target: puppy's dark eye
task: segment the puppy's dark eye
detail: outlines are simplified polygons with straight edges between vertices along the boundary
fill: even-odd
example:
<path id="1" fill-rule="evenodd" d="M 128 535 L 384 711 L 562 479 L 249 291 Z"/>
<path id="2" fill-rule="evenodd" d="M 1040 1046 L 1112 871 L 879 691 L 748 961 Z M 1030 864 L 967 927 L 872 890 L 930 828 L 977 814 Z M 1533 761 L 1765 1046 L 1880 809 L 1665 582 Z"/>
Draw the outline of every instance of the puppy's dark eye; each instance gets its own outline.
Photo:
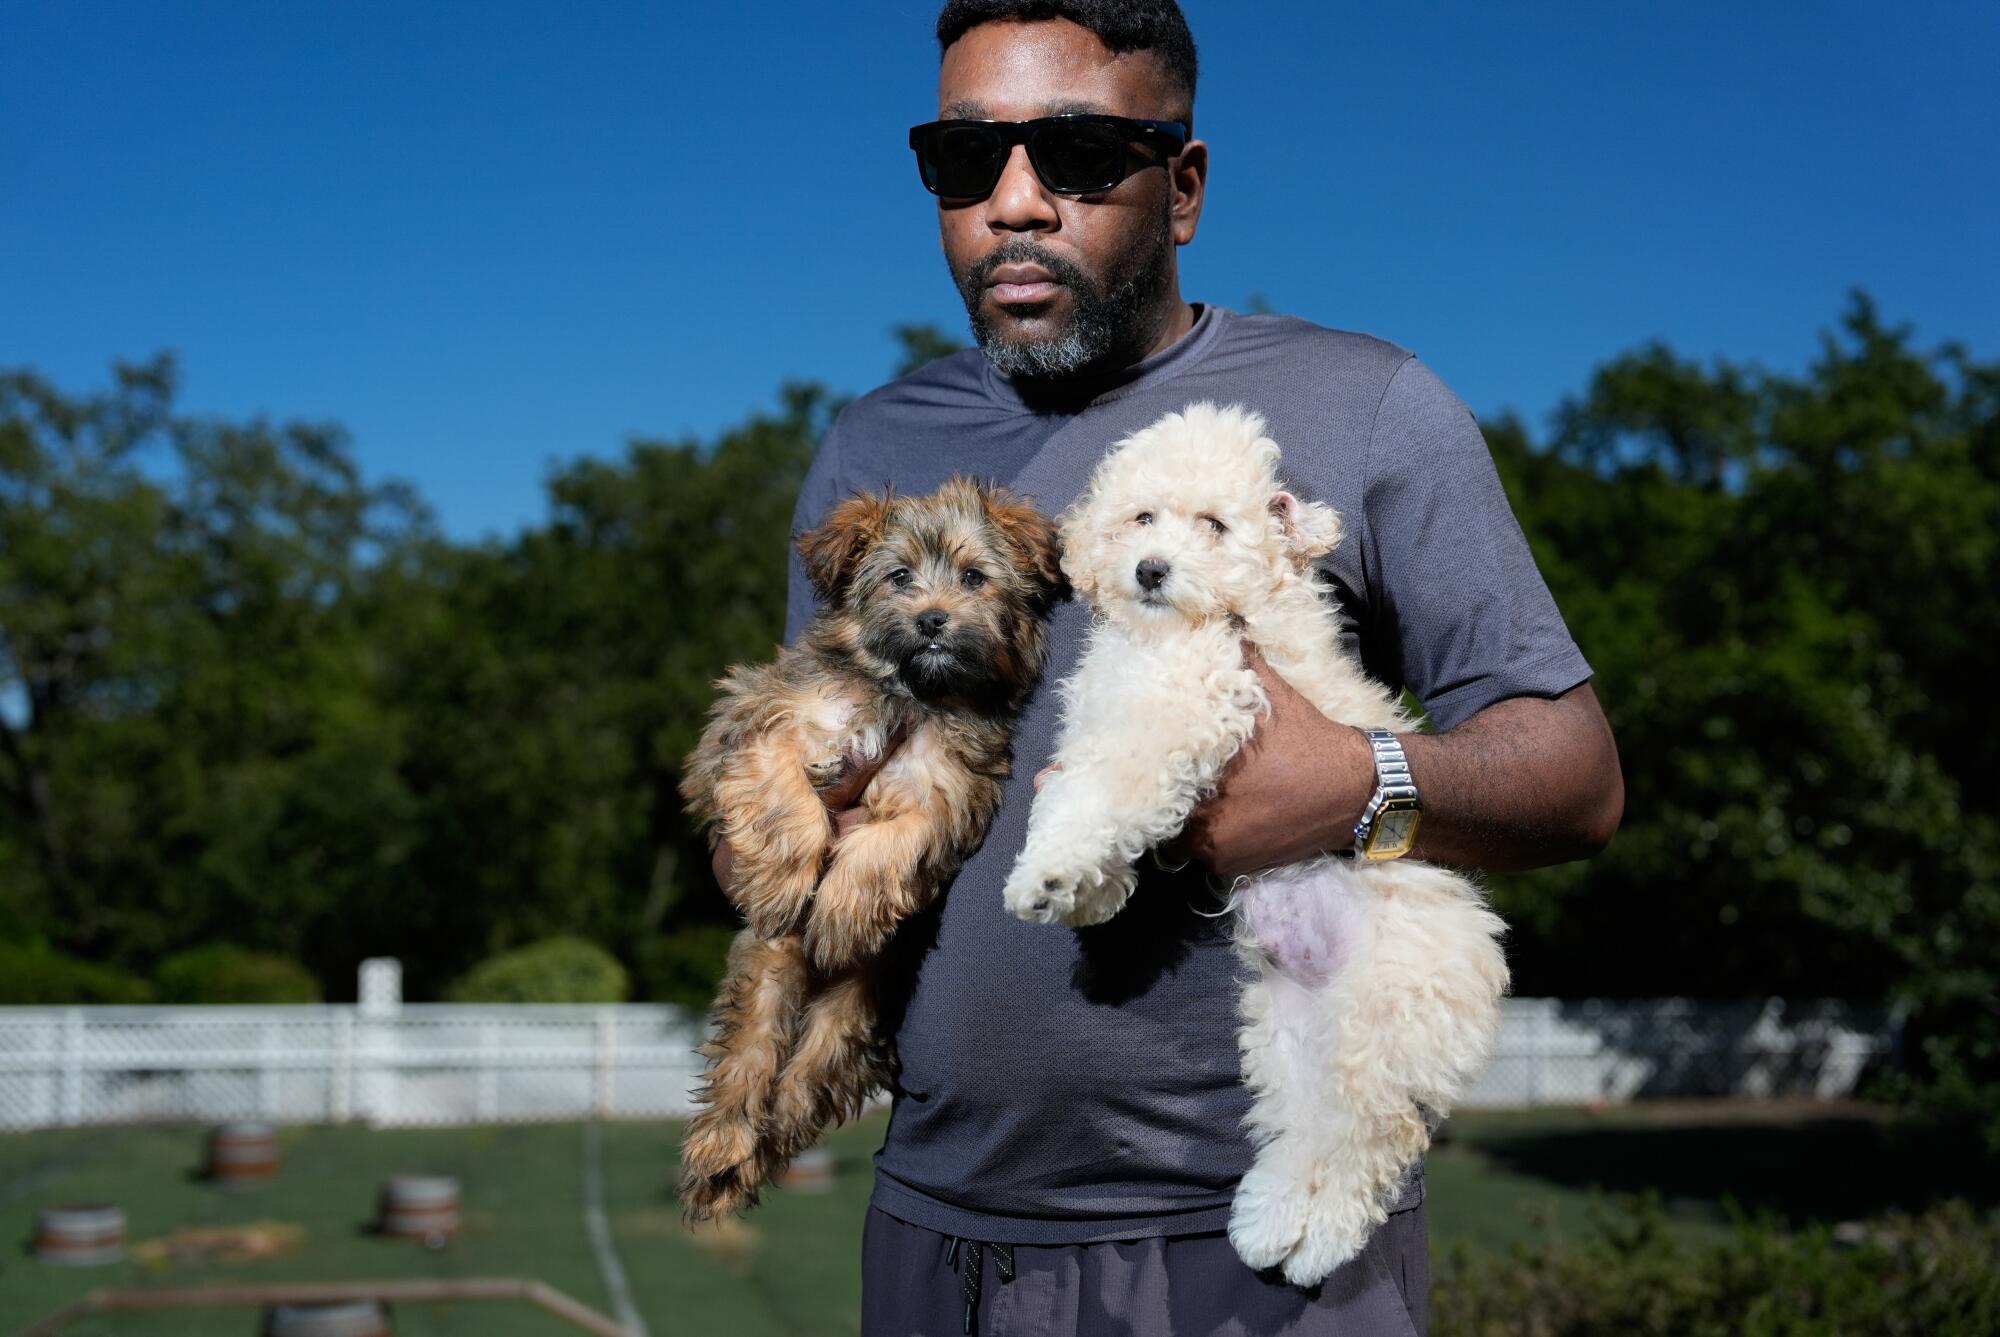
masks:
<path id="1" fill-rule="evenodd" d="M 1200 518 L 1211 528 L 1213 533 L 1219 536 L 1228 533 L 1227 526 L 1217 518 L 1212 516 L 1204 516 Z"/>
<path id="2" fill-rule="evenodd" d="M 960 575 L 960 582 L 966 590 L 979 590 L 988 581 L 984 572 L 976 568 L 968 568 Z"/>
<path id="3" fill-rule="evenodd" d="M 899 589 L 908 587 L 912 579 L 912 572 L 907 567 L 898 567 L 890 572 L 888 578 L 893 586 Z"/>
<path id="4" fill-rule="evenodd" d="M 1154 517 L 1153 513 L 1149 511 L 1142 511 L 1134 517 L 1135 522 L 1142 525 L 1149 525 L 1153 523 Z"/>

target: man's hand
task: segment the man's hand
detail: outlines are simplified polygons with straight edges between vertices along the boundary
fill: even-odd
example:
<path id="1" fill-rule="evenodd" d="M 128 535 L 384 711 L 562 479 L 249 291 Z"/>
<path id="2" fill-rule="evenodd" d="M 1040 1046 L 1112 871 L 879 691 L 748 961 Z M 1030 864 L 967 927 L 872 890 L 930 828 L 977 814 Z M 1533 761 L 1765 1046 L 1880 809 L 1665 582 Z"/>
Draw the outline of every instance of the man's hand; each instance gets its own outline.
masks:
<path id="1" fill-rule="evenodd" d="M 1246 663 L 1258 673 L 1272 709 L 1224 771 L 1215 794 L 1195 809 L 1177 845 L 1176 855 L 1195 858 L 1224 879 L 1294 862 L 1351 845 L 1353 828 L 1375 787 L 1372 753 L 1360 731 L 1327 719 L 1246 643 Z"/>
<path id="2" fill-rule="evenodd" d="M 858 800 L 871 781 L 902 741 L 903 731 L 899 729 L 889 740 L 881 755 L 870 761 L 849 753 L 840 779 L 819 793 L 819 797 L 835 818 L 834 844 L 852 829 L 870 821 L 870 810 Z M 727 837 L 717 839 L 712 851 L 712 869 L 718 885 L 726 893 L 730 890 L 734 861 L 733 851 Z"/>
<path id="3" fill-rule="evenodd" d="M 1424 807 L 1414 857 L 1463 867 L 1502 870 L 1529 868 L 1591 856 L 1609 842 L 1623 813 L 1623 784 L 1614 741 L 1591 687 L 1586 682 L 1555 698 L 1519 697 L 1496 702 L 1445 734 L 1400 734 Z M 1272 711 L 1223 775 L 1216 794 L 1193 813 L 1178 848 L 1225 878 L 1352 846 L 1352 830 L 1376 785 L 1372 754 L 1361 731 L 1329 721 L 1246 645 L 1247 662 L 1260 674 Z"/>

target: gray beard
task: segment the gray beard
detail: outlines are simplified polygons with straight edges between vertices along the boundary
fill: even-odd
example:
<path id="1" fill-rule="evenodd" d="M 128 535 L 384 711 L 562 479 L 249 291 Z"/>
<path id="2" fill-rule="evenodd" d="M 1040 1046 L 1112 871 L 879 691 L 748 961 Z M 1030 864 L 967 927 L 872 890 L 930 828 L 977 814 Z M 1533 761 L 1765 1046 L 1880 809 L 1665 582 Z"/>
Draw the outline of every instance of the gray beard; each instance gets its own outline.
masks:
<path id="1" fill-rule="evenodd" d="M 1173 246 L 1168 213 L 1164 209 L 1151 245 L 1136 258 L 1128 273 L 1102 288 L 1075 265 L 1025 238 L 1011 240 L 966 272 L 953 275 L 968 310 L 973 335 L 992 365 L 1005 376 L 1036 382 L 1064 382 L 1091 371 L 1129 364 L 1144 353 L 1152 332 L 1141 324 L 1171 283 Z M 1003 264 L 1032 263 L 1043 267 L 1072 292 L 1073 304 L 1070 318 L 1052 338 L 1019 342 L 1005 340 L 984 313 L 981 305 L 988 275 Z"/>

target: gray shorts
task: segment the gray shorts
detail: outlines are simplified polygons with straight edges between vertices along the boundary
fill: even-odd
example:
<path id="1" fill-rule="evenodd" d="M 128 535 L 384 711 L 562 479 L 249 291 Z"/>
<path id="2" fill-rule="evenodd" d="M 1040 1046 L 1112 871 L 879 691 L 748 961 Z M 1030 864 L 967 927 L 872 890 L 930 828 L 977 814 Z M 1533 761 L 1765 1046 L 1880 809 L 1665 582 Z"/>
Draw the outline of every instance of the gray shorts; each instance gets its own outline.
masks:
<path id="1" fill-rule="evenodd" d="M 1428 1250 L 1425 1211 L 1421 1200 L 1390 1217 L 1360 1255 L 1313 1289 L 1293 1287 L 1275 1273 L 1254 1273 L 1239 1260 L 1222 1232 L 1069 1246 L 1007 1246 L 956 1239 L 899 1220 L 871 1207 L 864 1225 L 862 1337 L 1110 1337 L 1114 1334 L 1176 1337 L 1423 1337 L 1427 1324 Z"/>

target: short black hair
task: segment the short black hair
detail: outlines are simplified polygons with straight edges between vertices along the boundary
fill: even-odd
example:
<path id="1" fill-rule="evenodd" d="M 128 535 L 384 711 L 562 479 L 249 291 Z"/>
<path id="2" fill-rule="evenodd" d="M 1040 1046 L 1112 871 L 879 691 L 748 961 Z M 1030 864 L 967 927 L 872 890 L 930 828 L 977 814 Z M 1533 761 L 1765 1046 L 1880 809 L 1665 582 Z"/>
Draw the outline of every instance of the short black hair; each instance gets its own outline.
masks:
<path id="1" fill-rule="evenodd" d="M 1160 59 L 1170 79 L 1186 95 L 1188 128 L 1191 135 L 1197 76 L 1197 49 L 1183 13 L 1175 0 L 948 0 L 937 19 L 936 34 L 942 53 L 974 26 L 993 21 L 1037 21 L 1066 19 L 1093 32 L 1111 52 L 1151 51 Z"/>

